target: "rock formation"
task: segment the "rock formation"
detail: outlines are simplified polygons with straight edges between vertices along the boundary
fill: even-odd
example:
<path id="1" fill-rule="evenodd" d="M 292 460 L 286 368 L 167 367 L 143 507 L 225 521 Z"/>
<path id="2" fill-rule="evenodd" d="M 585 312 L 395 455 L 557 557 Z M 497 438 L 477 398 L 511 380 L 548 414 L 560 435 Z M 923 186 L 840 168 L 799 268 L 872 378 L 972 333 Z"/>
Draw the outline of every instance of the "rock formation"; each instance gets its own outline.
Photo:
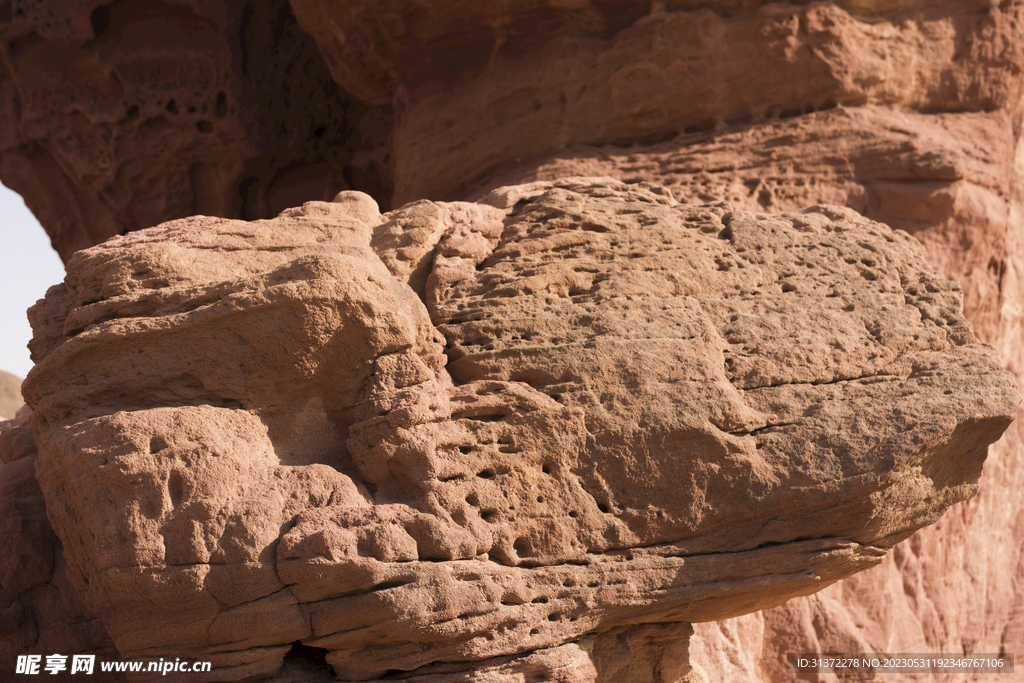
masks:
<path id="1" fill-rule="evenodd" d="M 62 545 L 48 520 L 45 501 L 35 474 L 37 451 L 34 440 L 26 425 L 31 411 L 25 407 L 13 421 L 0 422 L 0 662 L 0 670 L 8 680 L 12 678 L 16 657 L 21 654 L 86 653 L 115 658 L 117 653 L 101 621 L 86 608 L 80 593 L 69 581 Z"/>
<path id="2" fill-rule="evenodd" d="M 32 309 L 34 367 L 24 386 L 39 454 L 35 466 L 72 582 L 124 658 L 186 657 L 213 662 L 220 681 L 275 674 L 293 642 L 320 649 L 342 681 L 426 676 L 425 680 L 516 680 L 525 668 L 566 681 L 698 680 L 685 654 L 692 623 L 723 619 L 779 605 L 879 563 L 888 549 L 975 492 L 987 449 L 1012 421 L 1019 400 L 1012 379 L 962 316 L 959 288 L 926 265 L 918 242 L 844 208 L 821 206 L 779 216 L 680 204 L 660 185 L 569 179 L 500 188 L 478 204 L 417 202 L 382 217 L 368 195 L 343 192 L 334 203 L 311 202 L 264 222 L 192 217 L 110 240 L 71 258 L 66 281 Z M 654 680 L 633 671 L 654 656 Z"/>
<path id="3" fill-rule="evenodd" d="M 64 261 L 74 252 L 119 234 L 196 213 L 251 219 L 265 218 L 310 199 L 328 199 L 354 183 L 385 198 L 390 193 L 384 159 L 389 123 L 334 84 L 314 43 L 299 28 L 286 0 L 204 0 L 194 3 L 137 0 L 14 2 L 0 16 L 4 61 L 0 69 L 4 106 L 0 124 L 0 179 L 20 194 L 46 229 Z"/>
<path id="4" fill-rule="evenodd" d="M 5 103 L 0 178 L 23 194 L 64 257 L 113 235 L 201 212 L 229 218 L 263 218 L 346 188 L 368 191 L 386 208 L 415 200 L 476 200 L 495 187 L 580 175 L 656 182 L 684 203 L 728 202 L 734 211 L 799 214 L 807 205 L 838 204 L 915 235 L 931 265 L 963 286 L 964 315 L 982 341 L 994 344 L 1017 380 L 1024 376 L 1022 254 L 1022 12 L 1021 0 L 842 0 L 786 4 L 758 0 L 621 2 L 447 3 L 444 11 L 413 0 L 333 3 L 95 2 L 78 4 L 41 0 L 1 11 Z M 718 680 L 789 681 L 780 653 L 799 649 L 1024 653 L 1024 602 L 1016 588 L 1024 576 L 1024 506 L 1012 492 L 1024 487 L 1024 438 L 1019 419 L 991 450 L 978 495 L 901 544 L 877 567 L 778 608 L 726 621 L 696 624 L 688 652 Z M 494 198 L 488 205 L 436 204 L 403 209 L 372 245 L 389 270 L 425 299 L 437 241 L 452 226 L 481 223 L 489 210 L 521 211 Z M 446 306 L 484 306 L 460 289 L 453 300 L 426 301 L 432 326 L 459 342 L 460 357 L 447 371 L 458 387 L 491 373 L 516 373 L 502 352 L 517 352 L 516 342 L 478 321 L 441 321 Z M 58 623 L 52 616 L 69 609 L 83 625 L 94 615 L 69 593 L 60 544 L 52 546 L 38 507 L 27 506 L 24 518 L 42 526 L 15 543 L 41 548 L 52 576 L 19 601 L 17 623 Z M 608 653 L 657 651 L 666 634 L 648 628 L 598 644 L 579 641 L 592 662 Z M 528 383 L 574 367 L 539 358 Z M 825 354 L 810 353 L 808 369 L 843 374 Z M 553 311 L 539 323 L 569 341 L 560 312 Z M 616 324 L 597 320 L 613 335 L 650 325 L 638 319 Z M 591 273 L 564 274 L 564 291 L 584 287 Z M 185 405 L 204 391 L 201 381 L 174 398 Z M 511 665 L 533 672 L 522 660 L 491 663 L 494 677 Z M 558 666 L 572 671 L 576 655 L 562 648 Z M 312 427 L 294 430 L 314 441 L 329 438 Z M 77 647 L 111 647 L 78 635 Z M 615 366 L 597 368 L 603 378 L 625 371 Z M 271 440 L 290 432 L 280 422 Z M 626 449 L 630 433 L 615 435 Z"/>
<path id="5" fill-rule="evenodd" d="M 24 403 L 22 398 L 20 389 L 22 380 L 12 374 L 0 371 L 0 419 L 11 419 Z"/>

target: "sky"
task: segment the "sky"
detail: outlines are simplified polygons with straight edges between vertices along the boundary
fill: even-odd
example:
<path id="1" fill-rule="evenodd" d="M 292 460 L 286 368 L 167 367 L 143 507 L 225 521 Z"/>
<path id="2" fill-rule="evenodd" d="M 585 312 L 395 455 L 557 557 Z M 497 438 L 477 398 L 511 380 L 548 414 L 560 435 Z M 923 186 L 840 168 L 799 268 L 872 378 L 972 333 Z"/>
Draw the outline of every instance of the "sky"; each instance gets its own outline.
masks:
<path id="1" fill-rule="evenodd" d="M 42 298 L 49 287 L 62 281 L 64 276 L 63 263 L 50 245 L 48 236 L 18 194 L 0 184 L 0 326 L 0 369 L 23 378 L 32 366 L 26 346 L 31 337 L 31 329 L 27 320 L 26 311 L 37 299 Z"/>

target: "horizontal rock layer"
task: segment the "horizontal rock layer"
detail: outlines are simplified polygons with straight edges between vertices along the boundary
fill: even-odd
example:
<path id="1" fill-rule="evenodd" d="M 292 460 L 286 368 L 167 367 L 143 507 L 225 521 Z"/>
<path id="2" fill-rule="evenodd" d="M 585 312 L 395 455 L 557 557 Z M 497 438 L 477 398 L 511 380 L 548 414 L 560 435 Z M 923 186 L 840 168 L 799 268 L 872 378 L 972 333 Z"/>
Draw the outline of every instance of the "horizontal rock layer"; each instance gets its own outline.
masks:
<path id="1" fill-rule="evenodd" d="M 920 113 L 1019 111 L 1024 48 L 1018 37 L 1023 5 L 1019 2 L 855 0 L 823 3 L 750 1 L 617 3 L 597 0 L 560 4 L 537 0 L 511 5 L 450 2 L 450 18 L 427 10 L 420 0 L 336 3 L 292 0 L 298 20 L 316 42 L 336 81 L 369 104 L 394 110 L 394 172 L 395 200 L 477 198 L 470 192 L 488 176 L 551 156 L 568 157 L 582 145 L 642 145 L 730 125 L 798 116 L 830 107 L 871 105 Z M 826 165 L 843 167 L 856 161 L 835 150 L 820 160 Z"/>
<path id="2" fill-rule="evenodd" d="M 162 225 L 80 252 L 68 264 L 68 278 L 33 309 L 35 367 L 24 384 L 40 454 L 35 467 L 74 582 L 125 656 L 187 656 L 216 662 L 218 681 L 271 674 L 294 642 L 327 650 L 327 662 L 346 680 L 366 680 L 396 669 L 427 675 L 437 663 L 480 662 L 478 676 L 501 659 L 631 630 L 636 624 L 701 622 L 745 614 L 812 592 L 881 561 L 887 549 L 976 491 L 987 447 L 1011 422 L 1018 400 L 1012 380 L 962 316 L 960 289 L 924 264 L 922 247 L 908 236 L 834 206 L 768 217 L 717 205 L 679 205 L 662 185 L 572 179 L 499 189 L 480 204 L 418 202 L 381 217 L 367 196 L 349 192 L 253 223 L 201 217 Z M 593 648 L 575 670 L 604 679 L 626 656 L 615 650 L 643 633 Z"/>

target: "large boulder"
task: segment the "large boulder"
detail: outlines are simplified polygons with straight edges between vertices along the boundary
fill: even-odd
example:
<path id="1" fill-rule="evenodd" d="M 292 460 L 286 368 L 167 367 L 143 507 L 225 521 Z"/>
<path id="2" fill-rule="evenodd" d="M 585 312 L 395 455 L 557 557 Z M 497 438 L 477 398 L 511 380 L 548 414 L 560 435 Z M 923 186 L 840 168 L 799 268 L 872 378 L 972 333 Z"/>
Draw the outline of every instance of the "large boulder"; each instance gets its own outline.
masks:
<path id="1" fill-rule="evenodd" d="M 1013 380 L 961 315 L 961 290 L 929 267 L 916 240 L 841 207 L 820 206 L 776 216 L 676 202 L 663 186 L 599 179 L 570 179 L 500 188 L 478 204 L 417 202 L 382 217 L 368 196 L 349 192 L 253 223 L 204 217 L 178 221 L 111 240 L 72 257 L 65 282 L 32 309 L 34 368 L 24 384 L 39 453 L 36 470 L 72 581 L 125 658 L 173 656 L 213 661 L 216 681 L 275 674 L 293 643 L 322 650 L 341 680 L 514 680 L 525 671 L 577 681 L 700 679 L 687 654 L 692 623 L 726 619 L 779 605 L 882 562 L 888 549 L 976 492 L 988 446 L 1010 425 L 1019 401 Z"/>
<path id="2" fill-rule="evenodd" d="M 37 448 L 27 425 L 32 412 L 23 407 L 14 419 L 0 422 L 0 663 L 0 671 L 11 680 L 18 655 L 46 653 L 87 654 L 112 659 L 117 657 L 117 652 L 100 619 L 86 607 L 82 594 L 69 580 L 63 548 L 47 516 L 47 507 L 35 473 Z M 97 680 L 120 681 L 123 677 L 100 677 L 97 671 Z"/>

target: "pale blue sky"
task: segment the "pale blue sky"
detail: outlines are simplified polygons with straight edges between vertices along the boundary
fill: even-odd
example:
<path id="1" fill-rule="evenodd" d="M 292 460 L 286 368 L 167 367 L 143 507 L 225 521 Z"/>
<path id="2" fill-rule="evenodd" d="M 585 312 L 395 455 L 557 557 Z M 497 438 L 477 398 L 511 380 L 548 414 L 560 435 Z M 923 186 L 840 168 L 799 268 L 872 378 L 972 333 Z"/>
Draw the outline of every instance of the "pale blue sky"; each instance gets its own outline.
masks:
<path id="1" fill-rule="evenodd" d="M 26 345 L 31 337 L 31 329 L 26 318 L 26 309 L 44 296 L 48 287 L 62 281 L 64 276 L 63 264 L 51 246 L 48 237 L 18 194 L 0 185 L 0 279 L 0 369 L 24 378 L 32 365 Z"/>

